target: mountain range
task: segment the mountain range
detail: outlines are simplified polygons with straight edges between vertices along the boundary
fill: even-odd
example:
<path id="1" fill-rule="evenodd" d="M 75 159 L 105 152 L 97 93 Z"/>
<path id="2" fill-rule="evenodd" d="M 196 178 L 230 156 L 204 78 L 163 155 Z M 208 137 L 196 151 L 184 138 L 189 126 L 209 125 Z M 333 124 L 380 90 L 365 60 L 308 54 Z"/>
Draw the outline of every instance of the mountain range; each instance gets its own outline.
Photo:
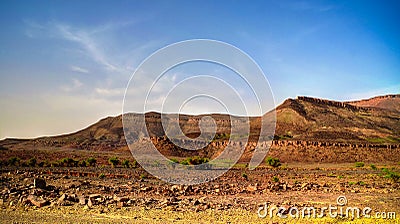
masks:
<path id="1" fill-rule="evenodd" d="M 386 144 L 400 144 L 400 94 L 379 96 L 364 100 L 343 102 L 310 97 L 300 96 L 295 99 L 288 99 L 275 108 L 276 116 L 276 127 L 274 139 L 283 141 L 292 140 L 327 142 Z M 121 115 L 114 117 L 107 117 L 84 129 L 70 134 L 32 139 L 5 139 L 0 142 L 0 147 L 4 148 L 49 147 L 61 147 L 92 150 L 121 150 L 126 147 Z M 189 137 L 196 137 L 200 135 L 199 120 L 205 116 L 213 117 L 217 126 L 216 136 L 223 140 L 229 136 L 230 125 L 230 116 L 226 114 L 181 115 L 179 115 L 179 124 L 183 132 Z M 150 112 L 145 114 L 149 134 L 153 137 L 161 137 L 165 135 L 161 122 L 161 113 Z M 260 131 L 260 117 L 250 117 L 250 138 L 257 138 Z M 139 114 L 132 114 L 129 116 L 143 116 Z"/>

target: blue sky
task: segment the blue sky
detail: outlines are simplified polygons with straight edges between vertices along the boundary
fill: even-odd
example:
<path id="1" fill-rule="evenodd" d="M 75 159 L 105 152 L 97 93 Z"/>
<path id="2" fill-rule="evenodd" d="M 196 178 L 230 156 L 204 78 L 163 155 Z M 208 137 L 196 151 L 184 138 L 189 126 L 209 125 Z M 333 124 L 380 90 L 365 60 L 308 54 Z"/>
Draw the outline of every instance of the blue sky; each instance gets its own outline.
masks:
<path id="1" fill-rule="evenodd" d="M 0 139 L 7 137 L 28 137 L 57 134 L 75 131 L 109 115 L 119 115 L 122 111 L 122 101 L 125 88 L 132 73 L 145 58 L 155 51 L 174 42 L 197 38 L 214 39 L 232 44 L 250 55 L 261 67 L 269 81 L 277 103 L 281 103 L 284 99 L 304 95 L 339 100 L 365 99 L 379 94 L 400 93 L 400 3 L 395 1 L 180 1 L 0 1 L 0 24 L 1 28 L 0 43 Z M 200 107 L 196 109 L 192 112 L 202 112 Z"/>

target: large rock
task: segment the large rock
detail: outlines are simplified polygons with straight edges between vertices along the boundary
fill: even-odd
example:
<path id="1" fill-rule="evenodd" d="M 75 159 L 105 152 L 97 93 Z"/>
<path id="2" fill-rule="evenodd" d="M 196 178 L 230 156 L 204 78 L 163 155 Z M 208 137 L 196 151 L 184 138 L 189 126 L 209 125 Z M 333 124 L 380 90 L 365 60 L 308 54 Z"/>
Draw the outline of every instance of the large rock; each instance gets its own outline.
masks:
<path id="1" fill-rule="evenodd" d="M 33 195 L 30 195 L 27 197 L 27 201 L 36 206 L 39 207 L 39 208 L 49 204 L 49 201 L 45 200 Z"/>
<path id="2" fill-rule="evenodd" d="M 37 188 L 42 189 L 46 189 L 46 181 L 43 179 L 39 178 L 35 178 L 34 181 L 34 187 Z"/>

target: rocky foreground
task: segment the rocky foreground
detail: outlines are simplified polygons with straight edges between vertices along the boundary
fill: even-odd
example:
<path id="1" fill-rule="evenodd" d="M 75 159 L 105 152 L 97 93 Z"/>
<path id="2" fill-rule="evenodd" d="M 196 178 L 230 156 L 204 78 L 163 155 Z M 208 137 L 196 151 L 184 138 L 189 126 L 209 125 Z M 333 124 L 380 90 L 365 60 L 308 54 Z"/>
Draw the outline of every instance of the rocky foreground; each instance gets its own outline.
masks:
<path id="1" fill-rule="evenodd" d="M 151 211 L 157 210 L 181 213 L 228 212 L 240 210 L 248 212 L 256 217 L 258 208 L 266 203 L 271 207 L 283 206 L 288 209 L 296 207 L 314 206 L 317 210 L 329 204 L 336 205 L 337 196 L 346 195 L 349 206 L 371 207 L 373 211 L 400 212 L 400 183 L 384 176 L 380 168 L 389 167 L 383 164 L 374 169 L 369 167 L 357 168 L 352 164 L 287 164 L 283 167 L 279 168 L 262 167 L 253 171 L 240 167 L 236 167 L 212 182 L 190 186 L 168 184 L 150 176 L 143 170 L 139 168 L 132 169 L 122 168 L 20 168 L 6 167 L 1 169 L 0 186 L 0 203 L 4 220 L 15 221 L 11 215 L 15 212 L 20 215 L 43 211 L 52 213 L 58 211 L 85 211 L 97 214 L 116 214 L 122 211 L 146 210 Z M 135 218 L 141 220 L 147 219 L 143 214 Z M 392 163 L 394 170 L 399 170 L 400 166 Z"/>

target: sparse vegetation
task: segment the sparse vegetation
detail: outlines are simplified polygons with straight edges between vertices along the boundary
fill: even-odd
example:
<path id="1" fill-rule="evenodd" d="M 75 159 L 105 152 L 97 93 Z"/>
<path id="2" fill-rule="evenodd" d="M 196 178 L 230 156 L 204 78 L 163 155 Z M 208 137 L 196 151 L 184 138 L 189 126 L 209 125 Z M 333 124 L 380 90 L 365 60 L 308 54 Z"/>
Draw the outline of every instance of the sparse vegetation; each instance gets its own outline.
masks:
<path id="1" fill-rule="evenodd" d="M 96 166 L 97 160 L 95 158 L 91 157 L 87 159 L 87 161 L 88 165 L 94 167 L 92 166 Z"/>
<path id="2" fill-rule="evenodd" d="M 357 162 L 354 164 L 356 165 L 354 166 L 359 168 L 360 167 L 364 167 L 365 163 L 364 165 L 364 162 Z"/>
<path id="3" fill-rule="evenodd" d="M 169 164 L 174 170 L 176 166 L 176 165 L 180 163 L 179 162 L 177 159 L 173 158 L 171 158 L 169 162 Z"/>
<path id="4" fill-rule="evenodd" d="M 370 138 L 367 138 L 367 142 L 368 141 L 371 143 L 383 144 L 384 143 L 398 143 L 400 142 L 400 138 L 398 138 L 393 136 L 389 136 L 384 138 L 382 137 Z"/>
<path id="5" fill-rule="evenodd" d="M 8 163 L 9 165 L 14 166 L 19 165 L 20 161 L 20 158 L 16 157 L 11 157 L 10 159 L 9 157 Z"/>
<path id="6" fill-rule="evenodd" d="M 273 140 L 286 140 L 291 139 L 293 138 L 293 134 L 292 136 L 291 132 L 287 132 L 286 134 L 282 135 L 275 135 L 273 136 Z"/>
<path id="7" fill-rule="evenodd" d="M 361 186 L 365 185 L 365 182 L 361 181 L 360 180 L 357 184 Z"/>
<path id="8" fill-rule="evenodd" d="M 175 159 L 176 158 L 171 158 L 170 161 L 174 163 L 179 163 L 179 160 Z"/>
<path id="9" fill-rule="evenodd" d="M 135 168 L 138 167 L 138 164 L 136 160 L 134 160 L 131 165 L 131 167 Z"/>
<path id="10" fill-rule="evenodd" d="M 78 166 L 81 167 L 87 167 L 88 165 L 87 161 L 83 160 L 79 162 Z"/>
<path id="11" fill-rule="evenodd" d="M 111 157 L 112 158 L 109 158 L 108 162 L 113 166 L 111 167 L 115 167 L 120 164 L 120 160 L 116 157 Z"/>
<path id="12" fill-rule="evenodd" d="M 129 160 L 125 160 L 122 162 L 122 166 L 126 168 L 130 168 L 130 161 Z"/>
<path id="13" fill-rule="evenodd" d="M 266 160 L 267 164 L 275 168 L 281 166 L 281 163 L 279 159 L 278 158 L 268 157 Z"/>
<path id="14" fill-rule="evenodd" d="M 105 178 L 105 175 L 106 174 L 102 173 L 101 174 L 100 173 L 98 177 L 102 179 Z"/>
<path id="15" fill-rule="evenodd" d="M 248 180 L 248 175 L 247 174 L 243 172 L 242 175 L 243 178 L 247 180 Z"/>
<path id="16" fill-rule="evenodd" d="M 190 165 L 188 161 L 189 160 L 184 160 L 179 163 L 182 165 Z"/>
<path id="17" fill-rule="evenodd" d="M 37 163 L 37 162 L 36 158 L 33 157 L 31 158 L 26 162 L 27 166 L 31 167 L 35 167 Z"/>
<path id="18" fill-rule="evenodd" d="M 272 178 L 273 182 L 279 182 L 279 178 L 275 176 Z"/>
<path id="19" fill-rule="evenodd" d="M 219 133 L 215 134 L 215 135 L 213 139 L 214 141 L 217 140 L 229 140 L 230 138 L 230 134 L 228 133 Z"/>
<path id="20" fill-rule="evenodd" d="M 330 172 L 331 173 L 327 174 L 327 177 L 337 177 L 334 173 Z"/>
<path id="21" fill-rule="evenodd" d="M 74 167 L 78 166 L 79 161 L 75 160 L 71 158 L 65 158 L 61 159 L 58 163 L 58 165 L 65 167 Z"/>
<path id="22" fill-rule="evenodd" d="M 385 178 L 388 178 L 395 182 L 399 182 L 400 180 L 400 173 L 395 172 L 393 167 L 392 170 L 390 170 L 387 168 L 383 168 L 382 171 L 383 173 Z"/>
<path id="23" fill-rule="evenodd" d="M 207 158 L 202 158 L 198 156 L 194 156 L 196 157 L 191 157 L 184 159 L 186 160 L 181 161 L 181 164 L 184 165 L 198 165 L 209 162 L 209 159 Z"/>

